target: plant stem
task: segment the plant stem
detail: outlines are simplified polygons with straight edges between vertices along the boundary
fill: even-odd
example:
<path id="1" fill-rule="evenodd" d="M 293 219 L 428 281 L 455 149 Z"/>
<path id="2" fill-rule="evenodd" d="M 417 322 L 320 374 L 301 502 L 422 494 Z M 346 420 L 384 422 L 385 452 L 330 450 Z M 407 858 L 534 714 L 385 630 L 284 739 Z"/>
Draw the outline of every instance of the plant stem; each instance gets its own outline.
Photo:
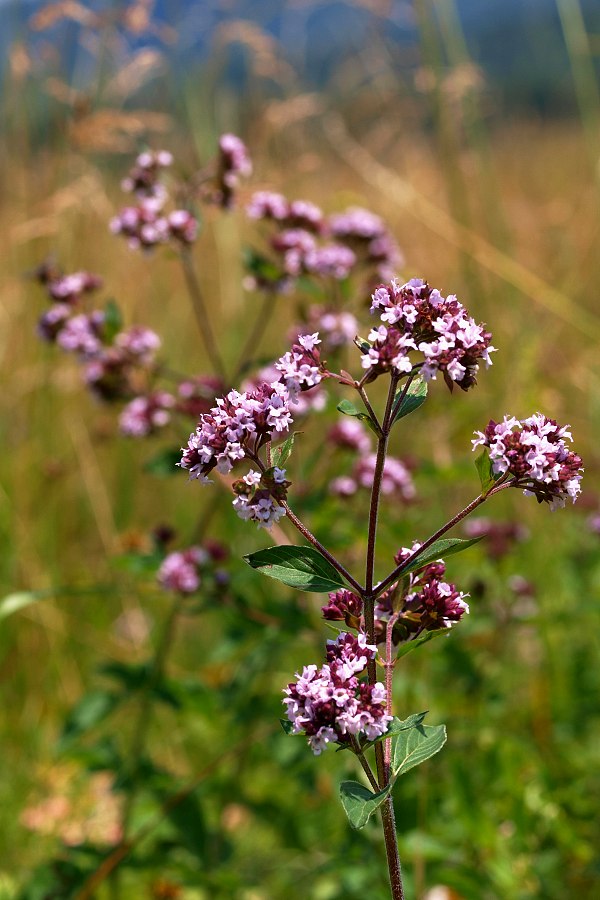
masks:
<path id="1" fill-rule="evenodd" d="M 292 511 L 287 502 L 283 501 L 278 501 L 285 510 L 288 518 L 293 525 L 305 538 L 310 543 L 322 554 L 348 583 L 363 597 L 364 589 L 335 557 L 329 552 Z"/>
<path id="2" fill-rule="evenodd" d="M 264 332 L 269 315 L 274 305 L 273 297 L 269 293 L 265 293 L 263 300 L 253 326 L 249 332 L 240 352 L 239 359 L 232 377 L 231 382 L 235 385 L 253 356 L 259 343 L 261 337 Z"/>
<path id="3" fill-rule="evenodd" d="M 197 322 L 205 347 L 208 356 L 215 373 L 227 384 L 226 370 L 222 359 L 217 347 L 210 320 L 189 248 L 183 247 L 180 253 L 180 257 L 187 287 L 189 292 Z"/>
<path id="4" fill-rule="evenodd" d="M 479 495 L 461 511 L 455 515 L 452 519 L 439 529 L 431 536 L 401 564 L 394 569 L 387 577 L 374 588 L 373 598 L 377 597 L 384 590 L 395 580 L 400 576 L 405 569 L 409 566 L 427 549 L 437 540 L 483 503 L 493 493 L 498 490 L 493 488 L 491 491 Z"/>
<path id="5" fill-rule="evenodd" d="M 365 589 L 363 595 L 365 626 L 368 644 L 375 644 L 375 631 L 374 614 L 375 596 L 373 585 L 378 511 L 388 440 L 392 422 L 392 413 L 398 377 L 392 375 L 378 444 L 370 507 L 365 578 Z M 382 821 L 391 890 L 393 900 L 404 900 L 404 896 L 392 798 L 388 795 L 381 808 Z M 374 746 L 379 787 L 383 789 L 389 781 L 389 774 L 385 762 L 383 745 L 379 742 Z M 371 685 L 377 682 L 376 660 L 370 660 L 367 667 L 368 679 Z"/>

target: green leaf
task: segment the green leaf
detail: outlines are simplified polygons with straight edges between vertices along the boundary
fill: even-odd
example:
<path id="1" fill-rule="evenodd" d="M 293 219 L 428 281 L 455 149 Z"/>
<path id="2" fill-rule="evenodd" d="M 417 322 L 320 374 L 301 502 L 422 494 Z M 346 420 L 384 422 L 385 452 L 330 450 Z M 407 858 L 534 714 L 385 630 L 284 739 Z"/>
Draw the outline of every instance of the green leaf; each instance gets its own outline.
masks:
<path id="1" fill-rule="evenodd" d="M 377 427 L 369 415 L 356 407 L 353 403 L 346 399 L 344 399 L 336 407 L 338 411 L 346 415 L 358 418 L 359 420 L 364 421 L 367 426 L 377 435 L 379 434 Z"/>
<path id="2" fill-rule="evenodd" d="M 446 730 L 445 725 L 433 726 L 426 726 L 419 724 L 412 728 L 401 732 L 395 740 L 393 749 L 392 770 L 395 777 L 402 775 L 414 767 L 422 763 L 437 753 L 442 747 L 446 741 Z"/>
<path id="3" fill-rule="evenodd" d="M 401 732 L 421 724 L 428 712 L 426 711 L 409 716 L 406 720 L 402 720 L 397 717 L 393 717 L 392 721 L 389 725 L 387 731 L 372 741 L 368 741 L 361 745 L 362 750 L 367 749 L 373 746 L 377 743 L 393 737 Z M 340 749 L 345 749 L 345 745 L 342 745 Z"/>
<path id="4" fill-rule="evenodd" d="M 280 467 L 284 465 L 290 456 L 292 451 L 295 439 L 296 433 L 293 433 L 279 446 L 272 451 L 272 461 L 274 466 Z"/>
<path id="5" fill-rule="evenodd" d="M 403 399 L 394 418 L 395 422 L 413 412 L 421 406 L 426 401 L 428 390 L 428 385 L 424 378 L 420 376 L 412 381 L 406 395 Z M 395 401 L 403 394 L 403 387 L 396 392 Z"/>
<path id="6" fill-rule="evenodd" d="M 112 299 L 107 302 L 104 312 L 103 333 L 106 344 L 111 344 L 117 333 L 121 331 L 123 326 L 123 318 L 120 310 L 115 300 Z"/>
<path id="7" fill-rule="evenodd" d="M 405 568 L 402 568 L 401 573 L 403 575 L 420 569 L 429 563 L 442 557 L 446 557 L 463 551 L 482 540 L 481 536 L 469 539 L 460 539 L 454 538 L 446 539 L 442 539 L 435 542 L 428 548 L 415 560 Z"/>
<path id="8" fill-rule="evenodd" d="M 371 343 L 367 340 L 358 335 L 354 339 L 354 343 L 359 350 L 364 354 L 368 353 L 371 348 Z"/>
<path id="9" fill-rule="evenodd" d="M 153 475 L 160 477 L 168 477 L 179 473 L 180 469 L 177 465 L 181 460 L 182 453 L 180 449 L 167 448 L 162 450 L 145 462 L 143 467 L 144 471 Z"/>
<path id="10" fill-rule="evenodd" d="M 285 545 L 273 547 L 245 556 L 245 561 L 252 567 L 259 570 L 264 574 L 280 581 L 287 585 L 306 591 L 324 593 L 336 590 L 345 585 L 336 569 L 316 550 L 310 547 L 301 547 Z"/>
<path id="11" fill-rule="evenodd" d="M 118 706 L 122 697 L 114 693 L 101 690 L 95 690 L 87 693 L 71 710 L 66 720 L 60 740 L 63 746 L 98 725 Z"/>
<path id="12" fill-rule="evenodd" d="M 280 719 L 280 723 L 284 732 L 291 736 L 294 725 L 290 720 Z"/>
<path id="13" fill-rule="evenodd" d="M 443 628 L 432 631 L 428 631 L 422 634 L 418 637 L 399 646 L 396 656 L 397 660 L 401 658 L 434 638 L 441 636 L 448 636 L 450 629 L 445 629 Z"/>
<path id="14" fill-rule="evenodd" d="M 389 794 L 393 785 L 391 783 L 384 789 L 376 794 L 358 782 L 350 781 L 345 781 L 340 784 L 340 798 L 344 809 L 352 827 L 356 829 L 363 828 L 371 816 L 385 800 Z"/>
<path id="15" fill-rule="evenodd" d="M 492 462 L 487 448 L 483 448 L 482 452 L 475 458 L 475 465 L 478 472 L 482 490 L 483 493 L 487 493 L 498 479 L 501 475 L 493 473 Z"/>

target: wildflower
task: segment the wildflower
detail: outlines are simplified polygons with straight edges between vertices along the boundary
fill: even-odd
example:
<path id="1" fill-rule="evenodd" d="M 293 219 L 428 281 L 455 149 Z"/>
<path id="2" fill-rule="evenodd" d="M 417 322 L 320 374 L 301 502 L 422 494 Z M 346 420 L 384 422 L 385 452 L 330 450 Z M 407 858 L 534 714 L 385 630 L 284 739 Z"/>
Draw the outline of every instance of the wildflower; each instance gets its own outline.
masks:
<path id="1" fill-rule="evenodd" d="M 175 238 L 184 244 L 191 244 L 196 239 L 198 230 L 198 223 L 195 217 L 189 211 L 182 209 L 177 209 L 167 215 L 167 221 L 171 237 Z"/>
<path id="2" fill-rule="evenodd" d="M 387 456 L 385 460 L 381 484 L 381 491 L 383 495 L 395 496 L 407 503 L 416 497 L 416 490 L 412 478 L 408 469 L 402 461 L 391 456 Z M 376 466 L 377 458 L 375 454 L 370 454 L 359 459 L 354 471 L 353 476 L 358 486 L 371 489 Z"/>
<path id="3" fill-rule="evenodd" d="M 491 366 L 490 354 L 495 349 L 490 345 L 491 334 L 469 317 L 465 309 L 452 294 L 445 299 L 439 292 L 420 279 L 413 279 L 402 286 L 394 279 L 387 285 L 381 285 L 373 292 L 371 311 L 379 313 L 382 324 L 372 330 L 369 336 L 371 346 L 364 353 L 362 363 L 364 368 L 372 370 L 374 377 L 387 370 L 393 369 L 400 373 L 410 373 L 417 364 L 425 380 L 433 380 L 440 371 L 450 389 L 455 383 L 465 391 L 475 384 L 480 360 Z M 422 356 L 422 361 L 412 362 L 416 351 Z"/>
<path id="4" fill-rule="evenodd" d="M 150 365 L 153 361 L 156 353 L 161 345 L 161 339 L 155 332 L 144 326 L 133 326 L 128 329 L 120 332 L 115 337 L 114 344 L 125 356 L 139 364 Z"/>
<path id="5" fill-rule="evenodd" d="M 37 330 L 40 337 L 50 342 L 56 341 L 58 335 L 65 325 L 72 312 L 72 307 L 67 303 L 54 303 L 47 311 L 43 313 L 38 322 Z"/>
<path id="6" fill-rule="evenodd" d="M 285 514 L 285 508 L 279 503 L 286 499 L 288 487 L 290 483 L 286 481 L 286 471 L 278 466 L 261 473 L 251 469 L 243 478 L 233 484 L 233 489 L 237 496 L 232 505 L 241 519 L 256 522 L 259 527 L 269 528 Z"/>
<path id="7" fill-rule="evenodd" d="M 296 673 L 296 681 L 289 684 L 284 690 L 288 718 L 292 725 L 292 734 L 305 733 L 314 755 L 319 755 L 328 743 L 349 744 L 353 737 L 363 736 L 368 740 L 374 740 L 386 732 L 392 717 L 386 714 L 386 694 L 384 685 L 379 682 L 373 685 L 359 682 L 358 676 L 365 670 L 368 662 L 376 657 L 376 647 L 368 644 L 363 633 L 356 637 L 348 633 L 341 633 L 336 640 L 327 642 L 327 663 L 319 669 L 316 665 L 305 666 L 301 675 Z"/>
<path id="8" fill-rule="evenodd" d="M 120 430 L 125 435 L 131 437 L 146 437 L 169 423 L 171 416 L 171 411 L 176 402 L 175 397 L 170 393 L 163 391 L 156 391 L 146 396 L 138 396 L 128 403 L 121 413 L 119 421 Z"/>
<path id="9" fill-rule="evenodd" d="M 185 594 L 194 593 L 200 586 L 201 582 L 200 569 L 208 560 L 208 553 L 203 547 L 193 546 L 186 550 L 174 552 L 167 555 L 160 566 L 157 576 L 159 582 L 163 588 Z"/>
<path id="10" fill-rule="evenodd" d="M 479 446 L 488 447 L 493 473 L 503 480 L 510 479 L 511 486 L 524 488 L 524 495 L 535 495 L 539 503 L 547 502 L 552 510 L 564 507 L 568 498 L 575 502 L 581 490 L 580 485 L 583 470 L 581 457 L 569 450 L 566 441 L 573 441 L 568 426 L 560 426 L 540 413 L 536 413 L 528 418 L 520 421 L 513 417 L 506 416 L 500 424 L 491 419 L 484 432 L 476 432 L 477 438 L 472 441 L 474 450 Z"/>
<path id="11" fill-rule="evenodd" d="M 338 280 L 342 280 L 348 276 L 356 263 L 356 256 L 352 250 L 340 244 L 332 243 L 310 249 L 305 255 L 303 265 L 307 272 L 325 277 L 331 277 Z"/>
<path id="12" fill-rule="evenodd" d="M 275 367 L 282 375 L 282 379 L 291 396 L 295 397 L 301 392 L 314 387 L 321 382 L 324 373 L 319 350 L 317 345 L 321 343 L 317 332 L 310 335 L 300 335 L 290 351 L 285 354 L 275 363 Z"/>
<path id="13" fill-rule="evenodd" d="M 129 206 L 122 209 L 109 223 L 109 228 L 113 234 L 121 234 L 127 239 L 128 245 L 131 249 L 150 249 L 157 245 L 168 241 L 171 234 L 168 218 L 161 213 L 162 199 L 153 197 L 141 200 L 138 206 Z"/>
<path id="14" fill-rule="evenodd" d="M 404 586 L 404 594 L 400 603 L 394 599 L 400 585 L 394 585 L 384 594 L 379 597 L 375 610 L 376 620 L 376 631 L 381 641 L 385 639 L 386 624 L 395 608 L 397 617 L 393 631 L 394 644 L 414 639 L 426 631 L 437 631 L 453 627 L 464 615 L 469 613 L 469 607 L 466 601 L 468 594 L 457 590 L 456 586 L 443 580 L 446 568 L 444 561 L 440 559 L 425 566 L 421 569 L 408 575 L 408 581 Z M 403 548 L 396 554 L 395 561 L 399 565 L 406 561 L 421 545 L 416 541 L 411 548 Z"/>
<path id="15" fill-rule="evenodd" d="M 321 609 L 324 619 L 332 621 L 345 621 L 348 627 L 358 628 L 360 624 L 360 618 L 363 608 L 363 602 L 359 596 L 353 592 L 345 589 L 343 589 L 329 593 L 329 603 Z"/>
<path id="16" fill-rule="evenodd" d="M 300 200 L 293 200 L 289 205 L 286 218 L 287 222 L 290 227 L 302 228 L 317 233 L 319 232 L 323 221 L 323 214 L 320 208 L 310 201 Z"/>
<path id="17" fill-rule="evenodd" d="M 83 294 L 91 292 L 98 289 L 102 284 L 102 280 L 99 276 L 83 271 L 70 274 L 58 276 L 47 281 L 46 286 L 50 297 L 55 301 L 73 305 L 77 303 Z"/>
<path id="18" fill-rule="evenodd" d="M 366 430 L 359 420 L 352 418 L 344 417 L 332 427 L 328 433 L 328 441 L 338 447 L 355 451 L 364 456 L 370 453 L 371 445 L 371 441 Z"/>
<path id="19" fill-rule="evenodd" d="M 249 454 L 254 455 L 258 450 L 272 435 L 286 431 L 293 421 L 290 406 L 290 394 L 283 384 L 276 382 L 271 384 L 263 383 L 254 390 L 241 393 L 234 390 L 218 400 L 208 413 L 202 415 L 195 432 L 191 434 L 179 465 L 189 471 L 191 477 L 206 482 L 207 476 L 213 468 L 224 474 L 230 472 L 234 465 Z"/>
<path id="20" fill-rule="evenodd" d="M 134 165 L 125 179 L 121 182 L 121 186 L 124 191 L 134 193 L 139 199 L 163 197 L 165 189 L 159 181 L 161 170 L 171 166 L 173 162 L 172 154 L 167 151 L 162 150 L 158 151 L 145 151 L 139 154 Z"/>
<path id="21" fill-rule="evenodd" d="M 104 322 L 104 315 L 102 311 L 97 310 L 89 314 L 82 314 L 71 317 L 66 321 L 56 336 L 56 342 L 63 350 L 77 353 L 83 357 L 92 357 L 102 349 L 102 330 Z"/>
<path id="22" fill-rule="evenodd" d="M 252 171 L 252 164 L 246 147 L 239 137 L 232 134 L 223 134 L 219 141 L 218 181 L 220 204 L 228 210 L 233 204 L 235 190 L 238 186 L 240 177 L 248 177 Z"/>
<path id="23" fill-rule="evenodd" d="M 217 394 L 223 391 L 223 384 L 219 378 L 210 375 L 184 379 L 179 384 L 177 389 L 178 397 L 178 411 L 197 420 L 204 413 L 209 412 Z"/>
<path id="24" fill-rule="evenodd" d="M 263 219 L 281 221 L 287 219 L 289 212 L 289 204 L 286 198 L 281 194 L 269 191 L 260 191 L 254 193 L 246 207 L 246 212 L 249 218 L 256 219 Z"/>

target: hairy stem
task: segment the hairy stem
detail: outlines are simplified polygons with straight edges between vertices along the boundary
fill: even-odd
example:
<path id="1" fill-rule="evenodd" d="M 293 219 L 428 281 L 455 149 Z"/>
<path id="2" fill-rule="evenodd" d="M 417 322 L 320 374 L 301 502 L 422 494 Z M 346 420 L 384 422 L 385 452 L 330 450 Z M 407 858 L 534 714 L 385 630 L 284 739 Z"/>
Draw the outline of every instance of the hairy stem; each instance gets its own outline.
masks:
<path id="1" fill-rule="evenodd" d="M 374 612 L 375 596 L 373 588 L 378 510 L 389 435 L 393 419 L 392 414 L 398 377 L 393 375 L 390 382 L 386 406 L 377 447 L 377 452 L 370 506 L 365 577 L 365 589 L 363 594 L 365 626 L 368 644 L 375 644 L 375 631 Z M 391 890 L 393 900 L 404 900 L 404 896 L 392 798 L 388 796 L 381 807 L 382 821 Z M 375 753 L 378 782 L 381 790 L 389 783 L 389 773 L 386 766 L 383 747 L 380 741 L 375 746 Z M 370 659 L 367 669 L 369 684 L 375 684 L 377 680 L 376 661 Z M 391 707 L 388 701 L 388 712 Z"/>

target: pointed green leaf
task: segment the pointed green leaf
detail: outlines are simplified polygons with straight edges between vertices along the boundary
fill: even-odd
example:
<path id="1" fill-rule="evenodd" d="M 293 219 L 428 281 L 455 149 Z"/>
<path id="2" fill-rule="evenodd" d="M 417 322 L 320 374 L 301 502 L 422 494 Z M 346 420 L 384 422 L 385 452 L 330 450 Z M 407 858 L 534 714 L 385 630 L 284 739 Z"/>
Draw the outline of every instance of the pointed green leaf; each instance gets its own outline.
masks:
<path id="1" fill-rule="evenodd" d="M 446 741 L 446 729 L 444 725 L 434 726 L 426 726 L 419 724 L 412 728 L 401 732 L 395 740 L 393 749 L 392 768 L 393 773 L 396 777 L 404 774 L 412 768 L 424 762 L 438 752 Z"/>
<path id="2" fill-rule="evenodd" d="M 395 422 L 413 412 L 421 406 L 427 398 L 428 386 L 424 378 L 419 376 L 412 381 L 406 395 L 403 399 L 394 418 Z M 395 400 L 397 401 L 404 391 L 401 387 L 396 394 Z"/>
<path id="3" fill-rule="evenodd" d="M 436 637 L 443 636 L 448 636 L 450 629 L 445 628 L 432 631 L 427 631 L 416 638 L 400 645 L 397 652 L 396 658 L 399 659 Z"/>
<path id="4" fill-rule="evenodd" d="M 380 792 L 375 794 L 360 783 L 352 781 L 345 781 L 340 784 L 340 797 L 344 809 L 352 827 L 356 829 L 363 828 L 371 816 L 385 800 L 391 791 L 392 783 Z"/>
<path id="5" fill-rule="evenodd" d="M 483 493 L 487 493 L 495 483 L 499 476 L 494 474 L 490 457 L 489 452 L 487 448 L 483 448 L 482 452 L 475 458 L 475 465 L 478 472 L 482 490 Z"/>
<path id="6" fill-rule="evenodd" d="M 336 407 L 339 412 L 349 416 L 355 417 L 362 421 L 377 435 L 379 434 L 377 427 L 369 415 L 356 407 L 351 401 L 344 399 Z"/>
<path id="7" fill-rule="evenodd" d="M 251 566 L 266 575 L 301 590 L 322 593 L 334 591 L 344 586 L 344 582 L 334 567 L 316 550 L 310 547 L 301 547 L 286 545 L 273 547 L 245 556 L 245 561 Z"/>
<path id="8" fill-rule="evenodd" d="M 482 540 L 482 536 L 469 539 L 460 539 L 454 538 L 446 539 L 442 539 L 435 542 L 421 554 L 410 564 L 406 568 L 402 568 L 401 573 L 403 575 L 420 569 L 429 563 L 443 557 L 446 557 L 463 551 Z"/>
<path id="9" fill-rule="evenodd" d="M 272 458 L 273 466 L 282 467 L 290 456 L 293 448 L 296 433 L 293 433 L 279 446 L 272 451 Z"/>

